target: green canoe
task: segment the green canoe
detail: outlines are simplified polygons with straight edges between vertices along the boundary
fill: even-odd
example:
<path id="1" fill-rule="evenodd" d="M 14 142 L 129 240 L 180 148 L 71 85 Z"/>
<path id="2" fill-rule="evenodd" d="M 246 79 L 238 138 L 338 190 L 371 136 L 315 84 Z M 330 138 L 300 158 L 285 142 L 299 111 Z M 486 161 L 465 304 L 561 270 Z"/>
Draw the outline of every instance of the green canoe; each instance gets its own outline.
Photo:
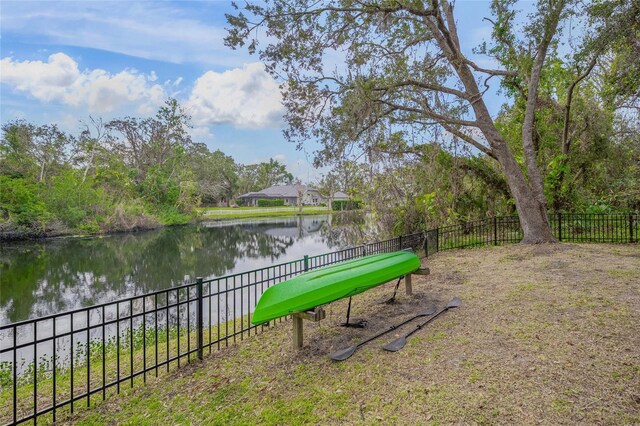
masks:
<path id="1" fill-rule="evenodd" d="M 252 324 L 259 324 L 297 312 L 306 310 L 363 292 L 369 289 L 405 275 L 420 268 L 420 260 L 414 253 L 406 251 L 399 251 L 390 253 L 377 254 L 347 261 L 308 272 L 268 288 L 261 296 L 251 320 Z"/>

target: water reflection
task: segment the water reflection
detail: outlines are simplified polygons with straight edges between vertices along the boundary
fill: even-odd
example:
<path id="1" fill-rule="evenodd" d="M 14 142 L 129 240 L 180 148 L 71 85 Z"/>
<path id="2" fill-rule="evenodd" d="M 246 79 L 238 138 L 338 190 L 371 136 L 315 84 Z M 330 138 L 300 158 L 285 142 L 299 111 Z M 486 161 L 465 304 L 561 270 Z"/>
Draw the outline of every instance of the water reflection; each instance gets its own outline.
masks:
<path id="1" fill-rule="evenodd" d="M 119 298 L 143 294 L 154 290 L 167 288 L 191 281 L 197 276 L 209 278 L 258 268 L 336 249 L 347 243 L 346 236 L 331 225 L 331 216 L 306 216 L 308 217 L 226 222 L 212 222 L 134 234 L 115 235 L 103 238 L 69 239 L 3 244 L 0 250 L 0 325 L 115 300 Z"/>

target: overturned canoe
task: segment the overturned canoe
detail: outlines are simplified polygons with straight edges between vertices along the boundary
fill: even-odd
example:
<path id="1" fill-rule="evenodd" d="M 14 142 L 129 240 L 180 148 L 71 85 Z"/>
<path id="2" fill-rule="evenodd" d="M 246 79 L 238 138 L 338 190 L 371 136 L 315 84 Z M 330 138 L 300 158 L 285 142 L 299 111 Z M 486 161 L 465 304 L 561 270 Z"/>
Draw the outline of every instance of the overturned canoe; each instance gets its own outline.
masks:
<path id="1" fill-rule="evenodd" d="M 309 310 L 321 305 L 358 294 L 369 289 L 405 275 L 420 268 L 420 261 L 414 253 L 406 251 L 399 251 L 390 253 L 377 254 L 347 261 L 308 272 L 270 287 L 261 296 L 251 320 L 252 324 L 259 324 L 297 312 Z"/>

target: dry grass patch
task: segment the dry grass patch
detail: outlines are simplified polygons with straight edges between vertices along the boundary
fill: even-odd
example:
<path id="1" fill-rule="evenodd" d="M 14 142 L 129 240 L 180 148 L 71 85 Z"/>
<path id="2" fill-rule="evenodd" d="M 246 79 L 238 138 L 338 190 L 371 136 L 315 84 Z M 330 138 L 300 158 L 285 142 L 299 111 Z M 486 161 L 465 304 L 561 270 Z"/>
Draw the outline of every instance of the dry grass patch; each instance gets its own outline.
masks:
<path id="1" fill-rule="evenodd" d="M 637 245 L 568 245 L 512 246 L 440 253 L 426 261 L 433 275 L 414 279 L 415 297 L 401 296 L 395 305 L 377 304 L 392 292 L 393 282 L 354 298 L 353 316 L 369 319 L 369 326 L 362 330 L 336 327 L 344 319 L 346 300 L 328 306 L 327 319 L 319 323 L 305 323 L 305 348 L 295 353 L 291 348 L 290 322 L 173 373 L 157 383 L 135 389 L 127 396 L 111 398 L 100 406 L 70 419 L 81 424 L 317 424 L 492 424 L 639 424 L 640 420 L 640 251 Z M 356 342 L 414 314 L 431 301 L 443 307 L 452 296 L 460 296 L 464 306 L 447 313 L 411 338 L 403 350 L 391 354 L 380 349 L 394 335 L 372 342 L 341 363 L 330 361 L 325 355 Z M 395 335 L 404 334 L 416 324 L 412 322 Z"/>

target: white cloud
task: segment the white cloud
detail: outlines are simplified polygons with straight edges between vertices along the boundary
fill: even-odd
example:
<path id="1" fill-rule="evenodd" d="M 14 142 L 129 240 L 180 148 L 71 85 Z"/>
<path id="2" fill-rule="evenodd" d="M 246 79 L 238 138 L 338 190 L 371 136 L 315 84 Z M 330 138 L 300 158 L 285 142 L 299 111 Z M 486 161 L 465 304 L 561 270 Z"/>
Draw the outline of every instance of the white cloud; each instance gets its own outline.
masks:
<path id="1" fill-rule="evenodd" d="M 227 33 L 222 22 L 212 23 L 211 17 L 231 9 L 229 3 L 201 2 L 182 2 L 177 3 L 141 1 L 56 1 L 46 2 L 14 1 L 2 5 L 3 10 L 0 19 L 3 34 L 28 35 L 48 44 L 76 46 L 115 52 L 131 56 L 174 63 L 199 63 L 226 67 L 239 65 L 249 57 L 245 49 L 231 56 L 223 40 Z"/>
<path id="2" fill-rule="evenodd" d="M 209 71 L 196 80 L 187 104 L 195 123 L 200 125 L 228 123 L 241 128 L 254 128 L 275 127 L 281 124 L 283 111 L 282 100 L 278 84 L 265 70 L 263 64 L 256 62 L 220 73 Z"/>
<path id="3" fill-rule="evenodd" d="M 15 61 L 9 57 L 0 60 L 0 82 L 8 85 L 18 91 L 30 93 L 34 97 L 45 102 L 57 102 L 75 107 L 87 108 L 91 112 L 109 112 L 128 104 L 136 104 L 139 113 L 148 114 L 154 111 L 167 96 L 163 87 L 153 83 L 157 78 L 155 74 L 145 75 L 133 70 L 124 70 L 116 74 L 111 74 L 101 69 L 79 71 L 76 60 L 63 53 L 50 54 L 47 62 L 37 61 Z"/>
<path id="4" fill-rule="evenodd" d="M 283 154 L 277 154 L 272 157 L 273 159 L 273 160 L 277 161 L 281 163 L 286 163 L 287 157 Z"/>
<path id="5" fill-rule="evenodd" d="M 195 142 L 209 142 L 213 140 L 215 136 L 211 132 L 209 126 L 196 126 L 190 129 L 189 128 L 189 133 Z"/>

